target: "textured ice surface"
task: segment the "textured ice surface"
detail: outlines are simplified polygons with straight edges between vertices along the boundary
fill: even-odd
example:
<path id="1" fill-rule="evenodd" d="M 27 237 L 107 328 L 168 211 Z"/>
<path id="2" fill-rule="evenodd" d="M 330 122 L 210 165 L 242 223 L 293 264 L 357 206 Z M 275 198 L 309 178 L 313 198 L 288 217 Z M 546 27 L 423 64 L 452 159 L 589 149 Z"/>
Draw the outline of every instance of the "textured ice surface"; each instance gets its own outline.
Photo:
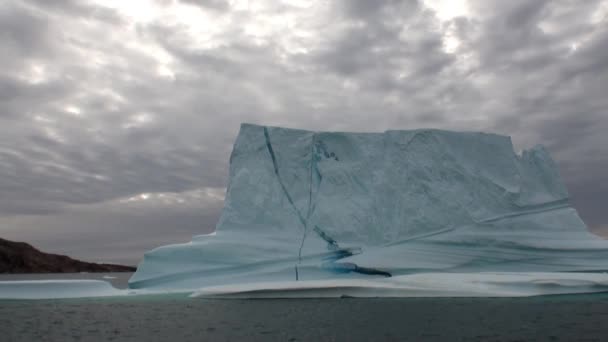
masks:
<path id="1" fill-rule="evenodd" d="M 348 133 L 316 132 L 243 124 L 230 157 L 230 177 L 224 209 L 214 234 L 197 236 L 189 243 L 161 247 L 147 253 L 129 283 L 131 288 L 197 289 L 202 287 L 260 283 L 292 284 L 298 281 L 303 288 L 311 285 L 307 281 L 340 281 L 350 284 L 374 282 L 381 286 L 404 279 L 409 284 L 412 279 L 401 276 L 423 273 L 535 272 L 600 272 L 608 269 L 608 242 L 590 233 L 568 201 L 568 194 L 560 180 L 556 166 L 541 145 L 515 155 L 510 137 L 492 134 L 455 132 L 436 130 L 389 131 L 382 133 Z M 587 279 L 582 273 L 569 273 L 556 279 Z M 551 293 L 550 286 L 540 286 L 529 294 Z M 425 284 L 435 293 L 446 286 Z M 503 282 L 510 274 L 500 276 Z M 393 293 L 415 293 L 400 290 Z"/>

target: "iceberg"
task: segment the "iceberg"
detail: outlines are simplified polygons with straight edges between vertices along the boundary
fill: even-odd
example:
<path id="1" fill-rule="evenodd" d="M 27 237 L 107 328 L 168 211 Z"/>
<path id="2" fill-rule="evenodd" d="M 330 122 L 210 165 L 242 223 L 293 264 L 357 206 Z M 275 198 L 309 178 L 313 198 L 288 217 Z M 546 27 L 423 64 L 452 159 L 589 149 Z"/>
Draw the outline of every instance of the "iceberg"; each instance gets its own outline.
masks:
<path id="1" fill-rule="evenodd" d="M 131 289 L 193 291 L 195 296 L 227 297 L 342 296 L 454 296 L 536 295 L 540 294 L 607 291 L 608 281 L 608 242 L 590 233 L 568 201 L 568 192 L 560 180 L 557 168 L 545 149 L 540 145 L 516 155 L 510 137 L 493 134 L 428 129 L 389 131 L 377 133 L 320 132 L 242 124 L 230 158 L 230 173 L 224 208 L 214 234 L 195 236 L 190 243 L 163 246 L 147 252 L 128 285 Z"/>
<path id="2" fill-rule="evenodd" d="M 196 236 L 189 243 L 164 246 L 147 252 L 125 290 L 114 289 L 108 282 L 96 280 L 0 281 L 0 298 L 26 299 L 90 297 L 185 293 L 193 297 L 224 298 L 384 297 L 529 296 L 533 295 L 608 292 L 608 241 L 592 234 L 569 203 L 567 190 L 560 180 L 557 168 L 545 149 L 540 145 L 516 155 L 509 137 L 493 134 L 426 129 L 364 133 L 320 132 L 242 124 L 230 158 L 230 173 L 224 208 L 214 233 Z"/>

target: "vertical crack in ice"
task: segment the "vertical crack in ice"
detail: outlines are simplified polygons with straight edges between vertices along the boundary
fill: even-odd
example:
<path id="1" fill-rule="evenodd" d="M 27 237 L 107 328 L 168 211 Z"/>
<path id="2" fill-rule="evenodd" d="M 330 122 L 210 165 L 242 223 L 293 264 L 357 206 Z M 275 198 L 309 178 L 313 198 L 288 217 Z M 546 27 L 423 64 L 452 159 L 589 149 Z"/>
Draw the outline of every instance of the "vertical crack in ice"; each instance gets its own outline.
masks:
<path id="1" fill-rule="evenodd" d="M 267 127 L 264 127 L 264 133 L 266 145 L 272 161 L 274 169 L 274 172 L 281 187 L 283 192 L 288 200 L 288 201 L 296 213 L 298 218 L 304 229 L 303 237 L 301 243 L 298 255 L 298 264 L 301 263 L 301 252 L 303 244 L 306 234 L 306 229 L 307 223 L 298 209 L 294 202 L 283 181 L 280 175 L 277 160 L 271 142 L 269 134 Z M 297 263 L 294 267 L 296 280 L 299 280 L 298 266 Z"/>
<path id="2" fill-rule="evenodd" d="M 302 261 L 302 251 L 303 247 L 307 234 L 308 228 L 308 224 L 310 217 L 312 213 L 312 196 L 313 180 L 312 176 L 315 162 L 314 145 L 316 134 L 313 133 L 311 139 L 310 155 L 311 155 L 310 159 L 309 178 L 309 195 L 308 208 L 304 226 L 304 232 L 301 239 L 298 254 L 298 266 Z M 296 280 L 298 280 L 297 273 L 297 264 L 296 267 Z"/>
<path id="3" fill-rule="evenodd" d="M 281 187 L 283 192 L 288 200 L 288 201 L 296 213 L 300 222 L 304 228 L 304 233 L 301 242 L 298 255 L 299 262 L 301 262 L 301 254 L 308 227 L 308 221 L 315 208 L 312 197 L 313 185 L 313 172 L 315 170 L 320 179 L 320 172 L 316 166 L 316 162 L 314 150 L 315 134 L 312 138 L 311 149 L 310 175 L 308 211 L 305 219 L 302 214 L 295 204 L 281 177 L 276 156 L 274 152 L 267 127 L 264 127 L 264 134 L 267 148 L 271 157 L 275 174 Z M 331 238 L 317 226 L 315 226 L 314 231 L 324 240 L 330 245 L 337 248 L 338 246 L 336 241 Z"/>
<path id="4" fill-rule="evenodd" d="M 271 157 L 273 164 L 275 174 L 281 187 L 283 192 L 291 205 L 295 211 L 301 224 L 306 228 L 306 224 L 305 220 L 295 204 L 282 179 L 279 172 L 278 164 L 276 158 L 270 139 L 267 127 L 264 127 L 264 132 L 267 148 Z"/>
<path id="5" fill-rule="evenodd" d="M 296 213 L 298 218 L 304 229 L 298 252 L 298 263 L 294 265 L 296 280 L 299 280 L 298 266 L 302 261 L 302 250 L 307 234 L 308 222 L 316 206 L 313 203 L 312 197 L 313 181 L 313 171 L 315 171 L 319 178 L 319 185 L 322 178 L 316 164 L 316 153 L 314 152 L 315 142 L 315 135 L 313 134 L 311 145 L 310 180 L 309 191 L 309 199 L 307 215 L 305 219 L 302 214 L 298 209 L 294 202 L 281 177 L 275 153 L 274 152 L 267 127 L 264 127 L 265 142 L 273 164 L 274 172 L 285 196 Z M 331 259 L 327 268 L 339 272 L 354 272 L 363 274 L 374 275 L 392 276 L 390 273 L 383 271 L 370 268 L 363 268 L 351 263 L 336 263 L 337 260 L 354 255 L 353 251 L 348 249 L 341 249 L 336 241 L 327 234 L 319 227 L 316 224 L 313 229 L 319 237 L 328 243 L 328 249 L 336 253 Z"/>
<path id="6" fill-rule="evenodd" d="M 318 195 L 320 186 L 323 178 L 319 170 L 317 162 L 320 160 L 320 154 L 323 154 L 326 158 L 330 157 L 338 161 L 338 158 L 332 153 L 328 153 L 324 143 L 316 140 L 316 134 L 313 134 L 311 149 L 310 176 L 309 201 L 309 211 L 306 218 L 307 228 L 309 223 L 310 218 L 315 211 L 316 207 L 316 198 Z M 328 243 L 328 249 L 332 251 L 339 249 L 338 243 L 319 227 L 316 224 L 312 230 L 322 239 Z M 316 186 L 317 190 L 313 199 L 313 186 L 315 178 L 312 176 L 316 176 L 317 182 Z"/>

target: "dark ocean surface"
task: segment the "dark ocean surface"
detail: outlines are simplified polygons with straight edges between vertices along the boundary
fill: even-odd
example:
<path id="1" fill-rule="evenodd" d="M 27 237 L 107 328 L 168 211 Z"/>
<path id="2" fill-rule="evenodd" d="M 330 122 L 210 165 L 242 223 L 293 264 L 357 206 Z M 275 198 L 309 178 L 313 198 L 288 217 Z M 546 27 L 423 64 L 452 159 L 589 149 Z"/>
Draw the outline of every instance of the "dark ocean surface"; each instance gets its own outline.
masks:
<path id="1" fill-rule="evenodd" d="M 318 299 L 244 300 L 214 300 L 192 299 L 182 295 L 142 296 L 87 299 L 52 300 L 0 300 L 0 341 L 267 341 L 608 341 L 608 294 L 512 298 L 478 298 Z M 128 273 L 113 279 L 115 286 L 125 286 Z M 105 274 L 79 274 L 80 278 L 101 279 Z M 31 275 L 29 279 L 50 279 L 49 275 Z M 0 280 L 7 280 L 7 276 L 0 276 Z M 72 276 L 58 275 L 64 279 Z"/>

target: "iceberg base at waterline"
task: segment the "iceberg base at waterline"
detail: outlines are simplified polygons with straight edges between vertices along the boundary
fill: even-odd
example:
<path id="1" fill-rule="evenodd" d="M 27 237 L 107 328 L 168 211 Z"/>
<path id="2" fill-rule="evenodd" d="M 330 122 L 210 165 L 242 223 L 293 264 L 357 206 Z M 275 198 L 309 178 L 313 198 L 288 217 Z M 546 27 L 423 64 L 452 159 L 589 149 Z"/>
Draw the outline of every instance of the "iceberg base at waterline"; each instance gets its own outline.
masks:
<path id="1" fill-rule="evenodd" d="M 515 273 L 487 273 L 423 273 L 376 279 L 341 279 L 275 282 L 259 282 L 205 287 L 195 290 L 147 290 L 117 289 L 104 281 L 92 280 L 0 281 L 0 299 L 54 299 L 118 297 L 152 295 L 182 294 L 194 298 L 217 299 L 269 299 L 292 298 L 342 298 L 347 297 L 364 298 L 445 297 L 523 297 L 545 295 L 596 293 L 608 292 L 608 273 L 569 273 L 565 272 L 545 273 L 539 272 Z"/>
<path id="2" fill-rule="evenodd" d="M 98 297 L 109 297 L 126 295 L 128 291 L 115 288 L 108 282 L 99 280 L 77 279 L 55 280 L 26 280 L 0 281 L 0 299 L 60 299 L 75 298 Z"/>
<path id="3" fill-rule="evenodd" d="M 385 297 L 393 298 L 404 297 L 520 297 L 544 295 L 608 292 L 608 274 L 588 273 L 530 273 L 432 273 L 407 275 L 374 280 L 360 279 L 276 282 L 218 286 L 203 288 L 193 293 L 190 297 L 235 299 L 252 298 L 329 298 L 352 297 L 370 298 Z"/>

